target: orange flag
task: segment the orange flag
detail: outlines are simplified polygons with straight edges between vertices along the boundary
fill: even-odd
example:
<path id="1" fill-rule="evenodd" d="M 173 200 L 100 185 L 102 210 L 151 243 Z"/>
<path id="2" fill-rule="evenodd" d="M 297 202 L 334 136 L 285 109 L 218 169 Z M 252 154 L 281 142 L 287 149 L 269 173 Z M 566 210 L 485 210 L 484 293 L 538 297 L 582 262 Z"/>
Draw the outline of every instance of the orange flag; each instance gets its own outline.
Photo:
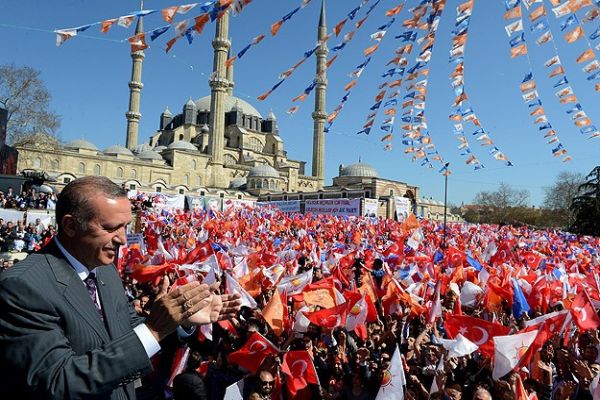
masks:
<path id="1" fill-rule="evenodd" d="M 597 83 L 595 86 L 595 91 L 596 91 L 600 92 L 600 83 Z"/>
<path id="2" fill-rule="evenodd" d="M 536 88 L 536 84 L 535 81 L 532 80 L 521 84 L 520 86 L 520 90 L 524 93 L 524 92 L 528 92 Z"/>
<path id="3" fill-rule="evenodd" d="M 592 122 L 590 118 L 586 118 L 579 120 L 575 121 L 575 125 L 578 127 L 583 127 L 591 125 Z"/>
<path id="4" fill-rule="evenodd" d="M 563 66 L 557 66 L 549 75 L 549 77 L 553 77 L 564 73 L 565 72 Z"/>
<path id="5" fill-rule="evenodd" d="M 545 113 L 543 107 L 539 107 L 534 110 L 534 111 L 530 113 L 531 116 L 535 116 L 544 115 Z"/>
<path id="6" fill-rule="evenodd" d="M 228 68 L 231 67 L 237 58 L 237 56 L 234 56 L 230 58 L 225 62 L 225 66 Z"/>
<path id="7" fill-rule="evenodd" d="M 108 32 L 109 30 L 116 21 L 117 23 L 117 19 L 111 19 L 103 21 L 102 20 L 101 27 L 101 32 L 104 33 Z"/>
<path id="8" fill-rule="evenodd" d="M 334 63 L 338 56 L 338 54 L 335 55 L 335 56 L 330 59 L 326 62 L 326 68 L 328 68 Z"/>
<path id="9" fill-rule="evenodd" d="M 372 46 L 365 49 L 364 52 L 363 51 L 365 57 L 367 57 L 372 54 L 378 49 L 379 45 L 380 44 L 376 44 Z"/>
<path id="10" fill-rule="evenodd" d="M 334 30 L 336 37 L 339 36 L 340 33 L 343 27 L 347 21 L 347 18 L 337 24 L 334 28 Z"/>
<path id="11" fill-rule="evenodd" d="M 282 26 L 285 21 L 281 20 L 271 25 L 271 32 L 272 36 L 275 36 L 278 32 Z"/>
<path id="12" fill-rule="evenodd" d="M 592 49 L 589 49 L 585 51 L 576 59 L 577 63 L 582 63 L 594 59 L 595 57 L 594 53 Z"/>
<path id="13" fill-rule="evenodd" d="M 593 1 L 589 0 L 569 0 L 569 8 L 572 13 L 576 13 L 579 10 L 584 7 L 591 6 Z"/>
<path id="14" fill-rule="evenodd" d="M 519 6 L 517 6 L 509 10 L 504 13 L 504 19 L 507 20 L 517 18 L 521 18 L 522 16 L 522 8 Z"/>
<path id="15" fill-rule="evenodd" d="M 144 50 L 144 49 L 148 48 L 148 46 L 145 40 L 145 33 L 143 32 L 139 33 L 132 37 L 128 38 L 128 40 L 131 45 L 131 53 L 135 52 Z"/>
<path id="16" fill-rule="evenodd" d="M 388 85 L 391 89 L 392 88 L 396 86 L 400 86 L 402 83 L 402 79 L 398 79 L 398 80 L 392 82 Z"/>
<path id="17" fill-rule="evenodd" d="M 396 15 L 400 13 L 403 7 L 403 4 L 398 5 L 398 6 L 386 11 L 386 16 L 389 17 Z"/>
<path id="18" fill-rule="evenodd" d="M 583 37 L 585 35 L 583 30 L 581 26 L 578 26 L 578 27 L 564 35 L 564 38 L 567 43 L 572 43 Z"/>
<path id="19" fill-rule="evenodd" d="M 531 22 L 534 22 L 539 18 L 547 15 L 545 7 L 542 5 L 536 9 L 531 12 L 529 16 Z"/>
<path id="20" fill-rule="evenodd" d="M 307 291 L 303 293 L 303 298 L 305 303 L 311 305 L 317 305 L 323 308 L 331 308 L 336 306 L 334 298 L 334 293 L 332 288 L 319 288 L 313 290 Z"/>
<path id="21" fill-rule="evenodd" d="M 272 329 L 277 336 L 281 336 L 285 328 L 284 319 L 285 312 L 284 311 L 284 305 L 281 298 L 281 294 L 279 293 L 278 289 L 275 289 L 270 301 L 265 307 L 262 312 L 263 317 Z"/>
<path id="22" fill-rule="evenodd" d="M 357 80 L 355 80 L 357 79 L 353 80 L 344 86 L 344 90 L 347 91 L 353 87 L 357 84 Z"/>
<path id="23" fill-rule="evenodd" d="M 402 224 L 401 227 L 403 231 L 407 231 L 415 228 L 419 228 L 419 223 L 417 219 L 414 214 L 410 214 L 405 220 Z"/>
<path id="24" fill-rule="evenodd" d="M 163 9 L 161 12 L 163 17 L 163 18 L 167 23 L 172 24 L 176 12 L 178 8 L 178 6 L 174 6 Z"/>
<path id="25" fill-rule="evenodd" d="M 209 20 L 210 18 L 208 13 L 206 13 L 201 15 L 194 18 L 195 23 L 194 28 L 198 33 L 199 34 L 201 34 L 203 30 L 205 25 Z"/>
<path id="26" fill-rule="evenodd" d="M 574 95 L 569 95 L 571 96 L 567 96 L 560 99 L 560 102 L 561 104 L 576 103 L 578 102 L 577 97 Z"/>
<path id="27" fill-rule="evenodd" d="M 515 47 L 510 50 L 510 52 L 511 58 L 515 58 L 519 56 L 528 54 L 528 50 L 526 44 L 522 44 L 520 45 Z"/>

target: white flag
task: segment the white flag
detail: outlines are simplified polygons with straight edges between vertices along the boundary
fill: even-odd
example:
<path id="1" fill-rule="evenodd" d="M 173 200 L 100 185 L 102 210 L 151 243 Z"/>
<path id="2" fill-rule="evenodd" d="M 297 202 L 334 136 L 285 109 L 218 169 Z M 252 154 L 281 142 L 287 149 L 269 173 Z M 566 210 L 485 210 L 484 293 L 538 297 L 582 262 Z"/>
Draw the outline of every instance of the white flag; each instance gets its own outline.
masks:
<path id="1" fill-rule="evenodd" d="M 226 292 L 229 294 L 233 294 L 238 293 L 241 297 L 241 305 L 248 307 L 252 309 L 257 307 L 257 303 L 247 291 L 240 285 L 238 281 L 227 273 L 224 273 L 226 280 Z"/>
<path id="2" fill-rule="evenodd" d="M 313 274 L 313 269 L 311 268 L 310 270 L 300 274 L 288 277 L 282 279 L 280 283 L 277 287 L 281 293 L 285 292 L 289 296 L 301 293 L 304 288 L 305 287 L 312 282 Z"/>
<path id="3" fill-rule="evenodd" d="M 493 375 L 493 379 L 497 380 L 512 371 L 518 364 L 523 356 L 527 351 L 529 347 L 534 341 L 538 333 L 538 330 L 531 331 L 519 334 L 503 336 L 497 336 L 493 338 L 495 351 Z"/>
<path id="4" fill-rule="evenodd" d="M 400 400 L 404 399 L 404 386 L 406 383 L 406 379 L 400 353 L 398 346 L 396 346 L 396 349 L 392 358 L 389 369 L 384 372 L 380 389 L 375 400 L 383 400 L 387 399 Z"/>

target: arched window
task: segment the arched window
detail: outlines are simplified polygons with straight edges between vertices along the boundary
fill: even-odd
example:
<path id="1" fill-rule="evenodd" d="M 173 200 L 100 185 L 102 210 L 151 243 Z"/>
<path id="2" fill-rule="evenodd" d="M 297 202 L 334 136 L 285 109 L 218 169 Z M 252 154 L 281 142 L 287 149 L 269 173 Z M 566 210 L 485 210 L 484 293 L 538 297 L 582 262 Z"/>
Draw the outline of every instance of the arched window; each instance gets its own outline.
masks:
<path id="1" fill-rule="evenodd" d="M 85 163 L 81 162 L 79 163 L 78 172 L 81 173 L 85 173 L 86 167 Z"/>
<path id="2" fill-rule="evenodd" d="M 187 173 L 184 177 L 184 185 L 189 186 L 189 176 Z"/>
<path id="3" fill-rule="evenodd" d="M 233 155 L 229 154 L 224 154 L 224 164 L 227 165 L 233 165 L 237 164 L 237 160 Z"/>
<path id="4" fill-rule="evenodd" d="M 130 173 L 130 177 L 135 179 L 137 174 L 136 170 L 134 169 L 132 169 Z"/>
<path id="5" fill-rule="evenodd" d="M 258 189 L 262 188 L 262 182 L 259 178 L 259 180 L 256 180 L 256 188 L 260 188 Z"/>
<path id="6" fill-rule="evenodd" d="M 197 176 L 196 179 L 196 184 L 197 186 L 201 186 L 202 184 L 202 178 L 201 176 Z"/>
<path id="7" fill-rule="evenodd" d="M 122 167 L 118 167 L 117 170 L 117 174 L 116 172 L 117 177 L 122 178 L 124 173 L 124 171 Z"/>
<path id="8" fill-rule="evenodd" d="M 98 164 L 97 163 L 94 167 L 94 175 L 98 176 L 101 175 L 101 166 Z"/>
<path id="9" fill-rule="evenodd" d="M 264 179 L 262 183 L 262 187 L 266 189 L 268 189 L 269 188 L 268 181 L 267 179 Z"/>
<path id="10" fill-rule="evenodd" d="M 36 168 L 41 168 L 42 161 L 41 158 L 37 157 L 33 160 L 33 167 Z"/>
<path id="11" fill-rule="evenodd" d="M 192 170 L 194 170 L 194 172 L 197 168 L 197 164 L 196 160 L 192 160 Z"/>
<path id="12" fill-rule="evenodd" d="M 182 134 L 179 135 L 179 139 L 181 142 L 184 138 L 184 135 Z"/>
<path id="13" fill-rule="evenodd" d="M 250 137 L 252 138 L 249 138 L 247 148 L 258 152 L 262 152 L 264 147 L 264 144 L 258 139 L 254 137 Z"/>

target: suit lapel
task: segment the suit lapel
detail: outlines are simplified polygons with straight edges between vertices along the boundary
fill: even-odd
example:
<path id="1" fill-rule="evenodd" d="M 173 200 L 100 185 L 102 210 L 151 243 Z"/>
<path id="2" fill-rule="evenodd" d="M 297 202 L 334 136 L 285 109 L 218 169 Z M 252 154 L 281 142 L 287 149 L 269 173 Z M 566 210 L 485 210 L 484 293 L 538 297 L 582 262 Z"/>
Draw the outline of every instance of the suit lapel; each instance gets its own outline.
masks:
<path id="1" fill-rule="evenodd" d="M 108 272 L 106 268 L 112 268 L 112 266 L 105 266 L 97 268 L 96 273 L 97 271 L 98 290 L 100 299 L 105 317 L 105 322 L 111 337 L 114 338 L 118 336 L 118 323 L 117 318 L 119 318 L 115 306 L 115 300 L 113 297 L 115 294 L 110 286 L 105 284 L 104 282 L 108 281 L 106 274 Z"/>
<path id="2" fill-rule="evenodd" d="M 52 242 L 45 248 L 46 258 L 50 267 L 53 271 L 57 281 L 65 287 L 63 294 L 68 303 L 72 305 L 75 310 L 90 326 L 101 338 L 105 342 L 109 342 L 110 338 L 102 320 L 98 316 L 96 309 L 85 286 L 73 268 L 63 256 L 58 247 Z"/>

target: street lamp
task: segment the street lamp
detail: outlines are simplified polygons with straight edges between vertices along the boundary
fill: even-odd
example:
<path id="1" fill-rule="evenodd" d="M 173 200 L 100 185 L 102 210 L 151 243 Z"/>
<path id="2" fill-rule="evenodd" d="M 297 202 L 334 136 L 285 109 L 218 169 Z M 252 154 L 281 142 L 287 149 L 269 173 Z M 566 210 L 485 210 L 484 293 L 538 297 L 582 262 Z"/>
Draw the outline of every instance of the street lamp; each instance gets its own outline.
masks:
<path id="1" fill-rule="evenodd" d="M 444 205 L 444 214 L 443 231 L 443 235 L 442 248 L 445 249 L 446 247 L 446 235 L 447 213 L 447 198 L 448 178 L 449 172 L 448 168 L 450 164 L 449 162 L 444 165 L 445 184 Z"/>

